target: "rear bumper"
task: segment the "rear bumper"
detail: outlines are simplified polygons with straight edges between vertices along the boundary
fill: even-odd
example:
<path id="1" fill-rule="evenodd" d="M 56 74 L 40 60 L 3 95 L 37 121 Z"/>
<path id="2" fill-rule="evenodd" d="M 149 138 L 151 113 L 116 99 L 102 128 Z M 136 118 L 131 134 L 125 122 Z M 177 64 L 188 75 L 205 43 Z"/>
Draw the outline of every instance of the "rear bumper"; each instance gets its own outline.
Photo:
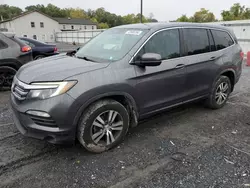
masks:
<path id="1" fill-rule="evenodd" d="M 48 57 L 51 56 L 57 55 L 61 53 L 58 52 L 52 52 L 54 53 L 49 53 L 43 54 Z"/>
<path id="2" fill-rule="evenodd" d="M 64 96 L 63 95 L 59 97 L 60 102 L 64 97 L 65 104 L 63 105 L 55 103 L 55 102 L 59 100 L 54 100 L 54 103 L 50 102 L 50 105 L 46 105 L 40 104 L 38 107 L 37 104 L 32 103 L 28 105 L 17 104 L 15 98 L 11 93 L 11 105 L 13 112 L 13 116 L 14 122 L 18 130 L 25 136 L 34 138 L 47 141 L 54 144 L 70 144 L 74 143 L 75 139 L 75 126 L 69 123 L 69 119 L 72 119 L 64 112 L 68 112 L 59 109 L 68 107 L 66 106 L 72 103 L 66 101 L 74 101 L 72 100 L 66 100 L 65 97 L 68 98 L 70 97 L 68 95 Z M 25 113 L 27 109 L 38 110 L 46 112 L 50 114 L 53 119 L 56 123 L 57 127 L 42 126 L 34 122 L 31 115 Z M 45 101 L 40 100 L 39 103 L 43 103 Z M 57 113 L 54 112 L 57 111 Z"/>

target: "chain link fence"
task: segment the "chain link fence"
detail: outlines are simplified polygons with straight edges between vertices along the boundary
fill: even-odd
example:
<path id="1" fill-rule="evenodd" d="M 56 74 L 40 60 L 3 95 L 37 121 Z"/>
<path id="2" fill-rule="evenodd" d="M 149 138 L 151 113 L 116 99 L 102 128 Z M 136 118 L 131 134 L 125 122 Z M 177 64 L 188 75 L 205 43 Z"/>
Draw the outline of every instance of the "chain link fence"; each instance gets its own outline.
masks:
<path id="1" fill-rule="evenodd" d="M 59 32 L 55 33 L 55 36 L 56 42 L 67 43 L 82 44 L 88 41 L 92 38 L 104 31 L 103 29 L 99 29 L 97 30 L 93 30 L 75 31 Z"/>

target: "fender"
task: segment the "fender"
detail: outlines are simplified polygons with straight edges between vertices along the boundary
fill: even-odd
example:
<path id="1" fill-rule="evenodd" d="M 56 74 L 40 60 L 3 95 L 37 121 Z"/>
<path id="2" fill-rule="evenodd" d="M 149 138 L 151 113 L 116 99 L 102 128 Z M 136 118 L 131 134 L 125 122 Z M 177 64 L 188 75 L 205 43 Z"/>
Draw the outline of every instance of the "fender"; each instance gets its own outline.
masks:
<path id="1" fill-rule="evenodd" d="M 234 75 L 234 83 L 235 85 L 236 79 L 236 74 L 235 70 L 231 67 L 225 69 L 218 71 L 218 72 L 215 79 L 214 80 L 211 86 L 212 87 L 216 81 L 220 76 L 226 72 L 232 72 Z M 234 86 L 233 84 L 232 87 L 232 92 L 234 87 Z"/>
<path id="2" fill-rule="evenodd" d="M 131 127 L 133 127 L 137 126 L 138 122 L 138 119 L 139 115 L 137 105 L 133 97 L 129 94 L 124 92 L 116 91 L 114 92 L 109 92 L 95 96 L 88 100 L 81 106 L 77 112 L 77 113 L 74 119 L 73 126 L 76 127 L 79 121 L 82 114 L 87 107 L 94 102 L 98 101 L 100 99 L 108 97 L 117 96 L 123 96 L 127 98 L 131 104 L 129 105 L 132 105 L 132 116 L 133 116 L 131 120 L 132 122 L 130 123 L 132 123 Z"/>
<path id="3" fill-rule="evenodd" d="M 1 60 L 0 61 L 0 66 L 9 66 L 16 69 L 17 70 L 23 65 L 18 61 L 15 59 L 3 59 Z"/>

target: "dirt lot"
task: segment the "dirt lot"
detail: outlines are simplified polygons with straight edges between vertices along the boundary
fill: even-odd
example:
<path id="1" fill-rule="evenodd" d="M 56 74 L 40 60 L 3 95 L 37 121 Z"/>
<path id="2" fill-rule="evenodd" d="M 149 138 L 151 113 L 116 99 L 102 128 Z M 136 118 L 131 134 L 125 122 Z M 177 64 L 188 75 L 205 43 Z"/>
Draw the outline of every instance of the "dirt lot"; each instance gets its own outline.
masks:
<path id="1" fill-rule="evenodd" d="M 9 97 L 9 92 L 1 92 L 0 97 L 0 187 L 13 187 L 18 188 L 37 187 L 51 187 L 55 188 L 70 187 L 79 187 L 83 188 L 94 187 L 134 187 L 149 188 L 154 187 L 159 188 L 164 187 L 185 188 L 202 187 L 217 188 L 250 187 L 250 68 L 244 67 L 243 75 L 228 103 L 224 108 L 216 111 L 203 108 L 200 104 L 188 105 L 159 115 L 141 123 L 137 128 L 131 130 L 123 144 L 114 150 L 98 155 L 88 153 L 78 144 L 74 146 L 55 146 L 41 141 L 23 137 L 16 129 L 13 123 L 8 103 Z"/>

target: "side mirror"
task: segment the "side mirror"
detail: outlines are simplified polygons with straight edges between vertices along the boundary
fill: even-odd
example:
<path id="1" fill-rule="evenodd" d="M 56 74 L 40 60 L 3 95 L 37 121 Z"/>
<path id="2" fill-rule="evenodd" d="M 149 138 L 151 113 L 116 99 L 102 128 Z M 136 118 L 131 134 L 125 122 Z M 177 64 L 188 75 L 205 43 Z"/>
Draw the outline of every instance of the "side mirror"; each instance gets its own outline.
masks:
<path id="1" fill-rule="evenodd" d="M 134 64 L 145 66 L 159 66 L 162 62 L 162 58 L 160 54 L 152 53 L 147 53 L 142 55 L 140 60 Z"/>
<path id="2" fill-rule="evenodd" d="M 68 56 L 74 56 L 76 54 L 77 50 L 71 50 L 73 51 L 69 51 L 65 54 Z"/>

